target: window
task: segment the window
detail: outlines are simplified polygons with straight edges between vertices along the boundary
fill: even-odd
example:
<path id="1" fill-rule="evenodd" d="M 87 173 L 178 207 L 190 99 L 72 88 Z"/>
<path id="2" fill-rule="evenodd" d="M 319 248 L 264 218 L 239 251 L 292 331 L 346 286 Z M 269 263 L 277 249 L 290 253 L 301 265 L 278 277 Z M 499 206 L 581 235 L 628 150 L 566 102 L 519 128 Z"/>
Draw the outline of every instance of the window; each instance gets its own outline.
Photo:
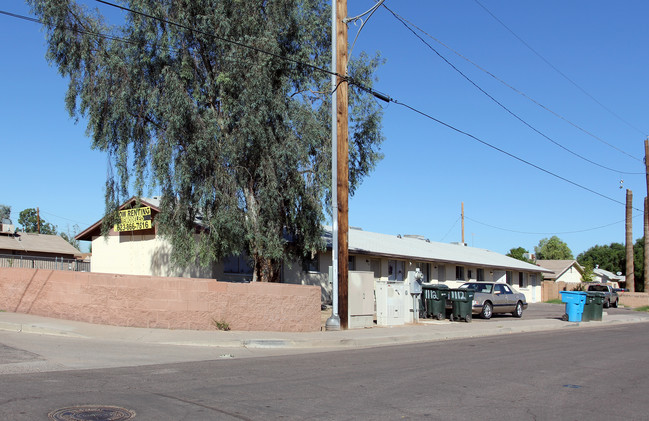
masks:
<path id="1" fill-rule="evenodd" d="M 472 279 L 472 270 L 470 269 L 468 270 L 467 271 L 467 276 L 468 280 Z"/>
<path id="2" fill-rule="evenodd" d="M 319 272 L 319 256 L 316 254 L 311 257 L 312 258 L 306 257 L 303 260 L 303 271 L 308 272 Z"/>
<path id="3" fill-rule="evenodd" d="M 513 272 L 511 271 L 506 271 L 506 283 L 510 285 L 512 285 L 513 279 Z"/>
<path id="4" fill-rule="evenodd" d="M 253 269 L 250 264 L 248 256 L 244 254 L 240 255 L 234 256 L 228 256 L 223 259 L 224 273 L 229 274 L 239 274 L 250 275 L 253 273 Z"/>
<path id="5" fill-rule="evenodd" d="M 430 276 L 430 264 L 428 263 L 421 263 L 421 262 L 416 264 L 416 267 L 419 268 L 424 277 L 422 281 L 423 282 L 429 282 Z"/>
<path id="6" fill-rule="evenodd" d="M 464 267 L 460 266 L 456 266 L 456 280 L 464 280 Z"/>
<path id="7" fill-rule="evenodd" d="M 396 260 L 388 260 L 388 281 L 403 281 L 404 279 L 405 262 Z"/>
<path id="8" fill-rule="evenodd" d="M 519 279 L 518 286 L 520 287 L 524 287 L 526 282 L 527 274 L 522 272 L 519 272 Z"/>
<path id="9" fill-rule="evenodd" d="M 480 281 L 485 281 L 484 274 L 484 269 L 477 269 L 477 280 Z"/>
<path id="10" fill-rule="evenodd" d="M 357 270 L 356 269 L 355 260 L 355 256 L 348 256 L 348 270 L 353 271 Z"/>

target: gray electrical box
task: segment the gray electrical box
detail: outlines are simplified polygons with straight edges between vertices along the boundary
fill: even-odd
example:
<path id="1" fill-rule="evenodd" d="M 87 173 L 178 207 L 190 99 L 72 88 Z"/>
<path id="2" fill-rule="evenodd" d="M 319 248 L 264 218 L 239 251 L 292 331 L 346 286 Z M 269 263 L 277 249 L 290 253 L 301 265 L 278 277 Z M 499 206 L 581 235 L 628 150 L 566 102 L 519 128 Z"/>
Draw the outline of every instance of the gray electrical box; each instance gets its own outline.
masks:
<path id="1" fill-rule="evenodd" d="M 418 267 L 415 272 L 409 272 L 410 290 L 410 294 L 415 295 L 422 293 L 422 284 L 424 276 Z"/>

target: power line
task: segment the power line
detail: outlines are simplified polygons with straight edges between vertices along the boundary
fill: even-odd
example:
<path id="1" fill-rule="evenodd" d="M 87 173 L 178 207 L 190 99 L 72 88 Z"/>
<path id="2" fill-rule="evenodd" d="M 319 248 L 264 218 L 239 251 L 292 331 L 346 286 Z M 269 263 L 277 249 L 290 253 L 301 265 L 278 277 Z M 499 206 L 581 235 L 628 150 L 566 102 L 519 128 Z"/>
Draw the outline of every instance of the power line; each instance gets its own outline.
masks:
<path id="1" fill-rule="evenodd" d="M 208 37 L 211 37 L 220 41 L 228 43 L 276 58 L 302 66 L 334 76 L 345 79 L 347 77 L 338 74 L 327 69 L 321 68 L 308 63 L 287 57 L 250 45 L 237 41 L 218 36 L 218 35 L 199 30 L 176 22 L 164 19 L 128 8 L 120 5 L 114 4 L 104 0 L 94 0 L 97 2 L 131 13 L 135 14 L 167 24 L 181 28 L 191 32 L 195 32 Z"/>
<path id="2" fill-rule="evenodd" d="M 504 231 L 521 234 L 538 235 L 558 235 L 580 233 L 592 231 L 623 223 L 626 221 L 619 221 L 604 225 L 596 227 L 579 230 L 559 232 L 531 232 L 521 231 L 499 227 L 494 225 L 489 224 L 473 219 L 469 217 L 465 216 L 466 219 L 479 224 L 492 228 Z M 633 217 L 634 219 L 644 215 L 638 214 Z"/>
<path id="3" fill-rule="evenodd" d="M 402 19 L 388 7 L 384 5 L 387 10 L 409 30 L 447 64 L 487 97 L 511 115 L 533 131 L 557 146 L 564 150 L 585 161 L 604 169 L 621 174 L 627 174 L 644 175 L 644 172 L 630 172 L 614 169 L 598 163 L 585 157 L 582 155 L 566 147 L 548 136 L 530 124 L 499 101 L 483 89 L 454 65 L 418 34 Z"/>
<path id="4" fill-rule="evenodd" d="M 525 164 L 554 177 L 568 183 L 606 199 L 622 205 L 626 205 L 626 203 L 605 195 L 592 189 L 568 179 L 528 161 L 489 143 L 471 134 L 442 121 L 424 112 L 406 104 L 390 98 L 391 102 L 409 109 L 452 130 L 464 135 L 484 145 L 508 156 Z M 640 209 L 632 208 L 638 211 L 642 211 Z"/>
<path id="5" fill-rule="evenodd" d="M 485 11 L 531 51 L 536 55 L 554 70 L 574 86 L 608 112 L 627 125 L 646 137 L 647 133 L 633 125 L 614 112 L 599 101 L 579 85 L 562 72 L 520 37 L 503 22 L 497 17 L 493 13 L 477 0 L 473 0 Z"/>
<path id="6" fill-rule="evenodd" d="M 450 129 L 466 136 L 482 144 L 536 169 L 570 184 L 604 198 L 619 204 L 626 205 L 625 203 L 605 195 L 552 172 L 491 144 L 469 133 L 459 129 L 411 106 L 401 102 L 384 94 L 360 84 L 350 78 L 347 78 L 349 83 L 355 85 L 360 89 L 371 94 L 377 98 L 387 102 L 393 102 L 442 125 Z M 289 58 L 235 41 L 230 40 L 190 28 L 186 26 L 158 18 L 101 0 L 95 0 L 98 2 L 127 11 L 169 24 L 178 26 L 186 30 L 198 32 L 211 37 L 245 48 L 249 48 L 255 51 L 298 64 L 307 66 L 316 70 L 339 77 L 344 77 L 325 69 L 324 69 Z"/>
<path id="7" fill-rule="evenodd" d="M 393 11 L 391 11 L 393 15 L 404 21 L 422 33 L 480 70 L 505 86 L 532 102 L 538 106 L 569 124 L 589 136 L 627 156 L 639 162 L 643 162 L 643 160 L 636 157 L 601 138 L 571 121 L 562 115 L 554 111 L 500 78 L 451 47 L 419 27 L 411 21 Z"/>

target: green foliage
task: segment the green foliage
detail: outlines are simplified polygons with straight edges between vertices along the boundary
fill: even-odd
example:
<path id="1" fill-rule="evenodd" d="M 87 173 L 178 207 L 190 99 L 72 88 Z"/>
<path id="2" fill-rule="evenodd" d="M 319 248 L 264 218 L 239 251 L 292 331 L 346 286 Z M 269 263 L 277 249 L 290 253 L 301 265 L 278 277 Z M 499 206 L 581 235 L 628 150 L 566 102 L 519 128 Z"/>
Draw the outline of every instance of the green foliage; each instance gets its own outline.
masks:
<path id="1" fill-rule="evenodd" d="M 29 208 L 20 212 L 18 222 L 21 225 L 24 232 L 33 233 L 39 233 L 39 219 L 37 210 L 33 208 Z M 57 231 L 56 226 L 52 224 L 47 222 L 42 218 L 40 218 L 40 233 L 45 234 L 56 235 Z"/>
<path id="2" fill-rule="evenodd" d="M 79 226 L 75 224 L 72 231 L 70 231 L 70 227 L 68 225 L 67 232 L 60 232 L 59 235 L 74 247 L 78 250 L 80 250 L 80 242 L 74 238 L 79 231 Z"/>
<path id="3" fill-rule="evenodd" d="M 552 299 L 545 301 L 546 303 L 555 304 L 564 304 L 562 300 L 558 298 L 556 299 Z"/>
<path id="4" fill-rule="evenodd" d="M 593 263 L 587 262 L 583 267 L 583 272 L 581 278 L 581 282 L 587 283 L 593 281 L 594 271 L 593 273 L 594 268 L 592 264 Z"/>
<path id="5" fill-rule="evenodd" d="M 222 331 L 230 331 L 230 328 L 229 323 L 228 323 L 225 321 L 213 319 L 213 323 L 216 329 Z"/>
<path id="6" fill-rule="evenodd" d="M 535 250 L 536 258 L 540 260 L 568 260 L 573 259 L 573 255 L 567 244 L 561 240 L 557 236 L 553 236 L 550 238 L 545 238 L 540 241 L 538 246 L 535 246 Z"/>
<path id="7" fill-rule="evenodd" d="M 87 119 L 93 147 L 109 153 L 117 171 L 106 180 L 106 231 L 116 207 L 132 196 L 128 189 L 132 179 L 136 196 L 142 196 L 145 188 L 157 187 L 162 193 L 161 210 L 157 222 L 160 234 L 171 240 L 174 263 L 182 265 L 198 260 L 205 265 L 230 254 L 245 252 L 253 259 L 257 279 L 275 280 L 282 260 L 302 257 L 322 248 L 321 227 L 325 217 L 322 204 L 331 203 L 330 76 L 302 63 L 330 69 L 330 9 L 329 0 L 281 0 L 257 2 L 235 0 L 167 1 L 124 0 L 126 7 L 184 25 L 190 30 L 128 12 L 123 27 L 107 27 L 100 16 L 92 15 L 72 0 L 27 0 L 36 16 L 43 21 L 48 43 L 47 57 L 70 82 L 65 103 L 72 117 Z M 381 109 L 373 99 L 352 84 L 349 93 L 350 127 L 349 139 L 350 189 L 351 193 L 381 158 Z M 380 58 L 362 55 L 350 61 L 349 74 L 358 82 L 371 88 Z M 203 234 L 197 243 L 194 224 L 200 216 Z M 241 47 L 226 40 L 253 46 L 274 55 Z M 97 32 L 129 40 L 127 41 L 98 37 Z"/>
<path id="8" fill-rule="evenodd" d="M 525 248 L 521 247 L 516 247 L 518 248 L 512 248 L 507 254 L 507 256 L 523 261 L 529 263 L 533 263 L 531 260 L 526 257 L 525 258 L 525 254 L 530 253 Z"/>
<path id="9" fill-rule="evenodd" d="M 578 262 L 583 266 L 590 264 L 594 267 L 599 266 L 599 268 L 615 273 L 626 273 L 626 256 L 625 245 L 618 243 L 610 243 L 612 244 L 602 246 L 598 245 L 594 246 L 577 256 Z M 644 237 L 635 240 L 634 249 L 634 267 L 635 291 L 644 291 Z"/>
<path id="10" fill-rule="evenodd" d="M 614 273 L 621 272 L 625 272 L 625 264 L 626 258 L 624 245 L 617 243 L 610 243 L 612 244 L 603 246 L 597 245 L 592 247 L 584 252 L 580 253 L 577 257 L 577 261 L 583 266 L 589 264 L 593 267 L 597 267 Z"/>
<path id="11" fill-rule="evenodd" d="M 10 219 L 11 211 L 11 207 L 6 205 L 0 204 L 0 222 L 4 219 Z"/>

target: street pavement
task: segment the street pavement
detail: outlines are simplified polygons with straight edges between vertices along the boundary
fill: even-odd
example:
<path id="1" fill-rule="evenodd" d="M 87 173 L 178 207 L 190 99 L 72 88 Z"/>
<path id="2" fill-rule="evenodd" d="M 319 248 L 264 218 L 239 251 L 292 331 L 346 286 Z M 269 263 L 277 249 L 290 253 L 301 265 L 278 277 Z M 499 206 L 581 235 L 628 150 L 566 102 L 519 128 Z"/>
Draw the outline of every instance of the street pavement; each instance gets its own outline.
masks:
<path id="1" fill-rule="evenodd" d="M 416 324 L 387 327 L 375 327 L 360 329 L 300 333 L 290 332 L 206 331 L 119 327 L 56 319 L 32 315 L 7 312 L 0 312 L 0 331 L 38 335 L 47 335 L 61 337 L 157 345 L 176 345 L 200 347 L 263 349 L 337 349 L 381 346 L 513 334 L 518 333 L 573 329 L 588 329 L 619 324 L 649 322 L 649 314 L 625 309 L 604 309 L 602 321 L 578 322 L 566 322 L 561 320 L 564 310 L 563 305 L 538 303 L 530 305 L 523 317 L 519 319 L 509 316 L 495 316 L 489 320 L 473 319 L 472 323 L 429 320 L 421 320 Z"/>

